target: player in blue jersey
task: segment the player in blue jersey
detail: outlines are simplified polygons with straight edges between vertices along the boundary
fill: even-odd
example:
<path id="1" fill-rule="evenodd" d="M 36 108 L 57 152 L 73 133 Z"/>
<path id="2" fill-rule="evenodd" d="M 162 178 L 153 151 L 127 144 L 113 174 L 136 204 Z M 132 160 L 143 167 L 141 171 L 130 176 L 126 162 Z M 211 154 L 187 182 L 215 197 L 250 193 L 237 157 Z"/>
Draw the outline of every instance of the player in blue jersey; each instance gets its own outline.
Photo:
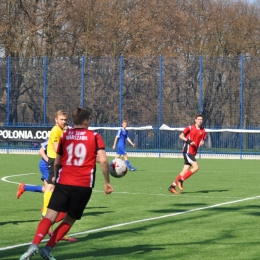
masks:
<path id="1" fill-rule="evenodd" d="M 41 147 L 39 151 L 39 155 L 41 156 L 41 159 L 39 163 L 39 169 L 41 173 L 41 179 L 44 183 L 44 186 L 36 185 L 29 185 L 22 183 L 19 184 L 18 189 L 16 195 L 17 199 L 21 198 L 20 197 L 25 191 L 36 192 L 44 193 L 48 183 L 47 182 L 49 174 L 48 163 L 47 150 L 48 138 L 47 140 L 42 143 L 41 142 Z M 65 123 L 63 131 L 65 132 L 67 131 L 69 127 L 67 123 Z"/>
<path id="2" fill-rule="evenodd" d="M 39 163 L 39 167 L 41 174 L 42 174 L 41 179 L 44 183 L 44 186 L 36 185 L 29 185 L 22 183 L 19 184 L 16 196 L 18 200 L 22 194 L 26 191 L 34 192 L 38 192 L 42 193 L 45 191 L 45 187 L 47 184 L 46 179 L 47 181 L 49 173 L 48 168 L 48 163 L 47 165 L 48 158 L 46 154 L 46 149 L 48 141 L 47 139 L 45 142 L 41 143 L 41 147 L 39 151 L 39 153 L 41 156 L 42 157 Z"/>
<path id="3" fill-rule="evenodd" d="M 130 164 L 127 153 L 125 149 L 126 143 L 126 139 L 134 148 L 135 146 L 135 145 L 131 140 L 129 137 L 128 133 L 128 129 L 127 131 L 126 128 L 128 124 L 126 120 L 123 120 L 122 125 L 122 126 L 118 131 L 114 141 L 113 149 L 115 149 L 117 147 L 116 157 L 114 158 L 119 158 L 122 156 L 124 156 L 125 163 L 126 163 L 129 170 L 134 171 L 137 169 Z"/>

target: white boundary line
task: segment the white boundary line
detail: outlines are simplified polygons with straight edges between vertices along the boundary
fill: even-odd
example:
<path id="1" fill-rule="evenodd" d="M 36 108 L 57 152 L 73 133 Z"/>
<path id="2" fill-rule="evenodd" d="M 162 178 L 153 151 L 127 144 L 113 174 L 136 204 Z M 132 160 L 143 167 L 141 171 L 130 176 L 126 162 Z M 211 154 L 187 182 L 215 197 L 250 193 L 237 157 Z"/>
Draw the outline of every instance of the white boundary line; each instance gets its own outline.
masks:
<path id="1" fill-rule="evenodd" d="M 256 197 L 251 197 L 243 199 L 232 201 L 216 204 L 210 206 L 198 208 L 180 212 L 169 214 L 151 218 L 142 219 L 134 221 L 127 222 L 104 227 L 85 231 L 72 234 L 69 235 L 71 236 L 75 236 L 85 234 L 94 233 L 106 230 L 135 224 L 145 222 L 172 217 L 185 214 L 194 212 L 208 209 L 212 208 L 216 208 L 224 205 L 228 205 L 232 204 L 260 198 L 260 196 L 254 196 Z M 32 244 L 30 243 L 32 242 L 28 243 L 20 244 L 0 248 L 0 251 L 2 251 L 15 248 L 24 246 Z M 46 239 L 42 241 L 48 241 L 48 239 Z"/>
<path id="2" fill-rule="evenodd" d="M 19 184 L 21 182 L 15 182 L 9 181 L 6 179 L 10 177 L 23 176 L 35 174 L 40 174 L 38 173 L 27 173 L 25 174 L 18 174 L 16 175 L 6 176 L 0 179 L 2 180 L 2 181 L 15 184 Z M 33 184 L 26 184 L 30 186 L 31 185 Z"/>
<path id="3" fill-rule="evenodd" d="M 197 208 L 185 211 L 169 214 L 151 218 L 147 218 L 134 221 L 127 222 L 104 227 L 85 231 L 72 234 L 69 235 L 71 236 L 75 236 L 85 234 L 95 233 L 106 230 L 121 227 L 135 224 L 145 222 L 162 219 L 167 218 L 194 212 L 208 209 L 212 208 L 216 208 L 224 205 L 228 205 L 232 204 L 246 201 L 250 200 L 259 199 L 260 197 L 260 196 L 254 196 L 256 197 L 251 197 L 232 201 L 216 204 L 210 206 Z M 24 246 L 27 246 L 31 244 L 31 242 L 27 243 L 26 243 L 9 246 L 0 248 L 0 251 L 16 248 Z M 37 173 L 27 173 L 25 174 L 21 174 L 8 176 L 1 178 L 1 180 L 7 182 L 17 184 L 16 182 L 12 182 L 7 180 L 7 178 L 11 177 L 28 175 L 35 174 Z M 45 239 L 41 242 L 48 241 L 48 239 Z"/>

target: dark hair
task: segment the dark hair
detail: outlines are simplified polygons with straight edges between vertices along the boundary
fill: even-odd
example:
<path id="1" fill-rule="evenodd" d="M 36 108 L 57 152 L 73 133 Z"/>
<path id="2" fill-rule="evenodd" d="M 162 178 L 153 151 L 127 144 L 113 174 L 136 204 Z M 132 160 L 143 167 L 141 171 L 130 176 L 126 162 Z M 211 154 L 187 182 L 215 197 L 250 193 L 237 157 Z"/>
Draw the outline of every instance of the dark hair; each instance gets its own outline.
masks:
<path id="1" fill-rule="evenodd" d="M 81 125 L 84 121 L 85 120 L 87 119 L 88 120 L 92 118 L 91 116 L 92 114 L 92 109 L 88 107 L 84 108 L 83 107 L 79 107 L 77 108 L 72 112 L 72 116 L 73 124 L 76 125 Z"/>
<path id="2" fill-rule="evenodd" d="M 202 117 L 203 119 L 203 115 L 201 114 L 199 114 L 195 116 L 195 119 L 199 118 L 197 117 Z"/>

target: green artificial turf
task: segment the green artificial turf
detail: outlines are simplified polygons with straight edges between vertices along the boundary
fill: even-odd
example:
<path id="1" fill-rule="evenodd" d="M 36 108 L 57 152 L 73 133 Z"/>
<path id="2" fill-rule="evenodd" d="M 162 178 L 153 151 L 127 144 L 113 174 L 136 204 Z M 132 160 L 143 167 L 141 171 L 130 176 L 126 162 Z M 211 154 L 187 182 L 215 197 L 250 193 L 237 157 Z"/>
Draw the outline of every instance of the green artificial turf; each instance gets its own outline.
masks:
<path id="1" fill-rule="evenodd" d="M 217 259 L 226 260 L 259 259 L 260 243 L 259 239 L 260 195 L 259 187 L 260 177 L 259 166 L 260 162 L 256 160 L 228 160 L 198 159 L 200 170 L 184 182 L 185 191 L 178 196 L 169 192 L 168 188 L 183 166 L 183 159 L 151 158 L 131 158 L 130 159 L 132 166 L 137 167 L 137 171 L 127 173 L 125 177 L 118 179 L 111 177 L 111 182 L 115 190 L 111 195 L 105 196 L 103 190 L 103 180 L 99 164 L 97 168 L 97 179 L 93 194 L 81 220 L 76 222 L 68 234 L 78 239 L 77 243 L 71 243 L 64 241 L 59 242 L 54 250 L 54 255 L 56 259 L 70 260 L 75 259 L 118 259 L 122 260 L 137 259 L 163 259 L 194 260 Z M 25 192 L 18 201 L 15 196 L 19 182 L 41 185 L 40 176 L 38 168 L 39 155 L 22 155 L 4 154 L 0 156 L 1 165 L 0 178 L 0 208 L 1 212 L 0 221 L 1 240 L 0 245 L 0 259 L 18 259 L 26 250 L 32 239 L 41 216 L 41 209 L 44 196 L 40 193 Z M 38 254 L 32 259 L 42 259 Z M 46 243 L 42 242 L 40 247 Z"/>

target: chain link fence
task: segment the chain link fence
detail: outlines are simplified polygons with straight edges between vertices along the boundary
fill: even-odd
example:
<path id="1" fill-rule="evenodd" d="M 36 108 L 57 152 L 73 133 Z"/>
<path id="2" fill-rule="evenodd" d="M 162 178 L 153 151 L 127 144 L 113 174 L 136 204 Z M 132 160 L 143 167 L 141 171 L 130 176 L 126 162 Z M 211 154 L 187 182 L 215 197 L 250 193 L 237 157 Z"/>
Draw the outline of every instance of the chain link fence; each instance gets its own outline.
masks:
<path id="1" fill-rule="evenodd" d="M 119 125 L 123 118 L 129 119 L 130 125 L 151 125 L 159 127 L 163 124 L 174 126 L 183 126 L 192 122 L 195 115 L 201 112 L 204 116 L 204 125 L 209 128 L 258 128 L 260 119 L 259 92 L 260 63 L 258 58 L 251 58 L 241 56 L 227 58 L 213 57 L 169 58 L 165 57 L 145 58 L 102 57 L 94 58 L 85 57 L 67 58 L 0 58 L 0 107 L 1 111 L 0 120 L 1 125 L 11 126 L 24 125 L 44 126 L 53 125 L 55 112 L 60 109 L 68 110 L 69 122 L 72 110 L 78 106 L 91 106 L 94 110 L 94 116 L 93 125 Z"/>
<path id="2" fill-rule="evenodd" d="M 120 126 L 123 119 L 127 119 L 130 126 L 152 126 L 151 130 L 130 130 L 131 139 L 136 143 L 136 148 L 128 147 L 129 152 L 176 153 L 181 151 L 182 143 L 178 138 L 180 131 L 162 131 L 158 129 L 164 124 L 171 127 L 183 127 L 194 122 L 194 115 L 199 114 L 204 114 L 204 126 L 209 129 L 223 129 L 223 132 L 208 132 L 208 136 L 202 153 L 212 154 L 237 154 L 244 155 L 259 154 L 260 138 L 259 130 L 260 114 L 259 98 L 260 94 L 260 58 L 240 56 L 234 57 L 178 57 L 174 58 L 162 57 L 131 58 L 113 57 L 35 58 L 0 58 L 0 121 L 2 141 L 2 146 L 7 148 L 20 146 L 30 149 L 38 143 L 18 140 L 8 143 L 10 132 L 18 130 L 27 135 L 31 128 L 50 128 L 54 123 L 54 116 L 57 110 L 64 109 L 68 112 L 68 120 L 71 125 L 71 112 L 78 106 L 91 106 L 94 111 L 92 126 L 109 127 Z M 112 146 L 116 131 L 100 129 L 99 131 L 105 139 L 107 150 L 112 152 Z M 241 132 L 228 132 L 224 129 L 239 129 Z M 245 129 L 252 129 L 256 131 L 248 133 Z M 38 139 L 33 136 L 32 141 Z"/>

